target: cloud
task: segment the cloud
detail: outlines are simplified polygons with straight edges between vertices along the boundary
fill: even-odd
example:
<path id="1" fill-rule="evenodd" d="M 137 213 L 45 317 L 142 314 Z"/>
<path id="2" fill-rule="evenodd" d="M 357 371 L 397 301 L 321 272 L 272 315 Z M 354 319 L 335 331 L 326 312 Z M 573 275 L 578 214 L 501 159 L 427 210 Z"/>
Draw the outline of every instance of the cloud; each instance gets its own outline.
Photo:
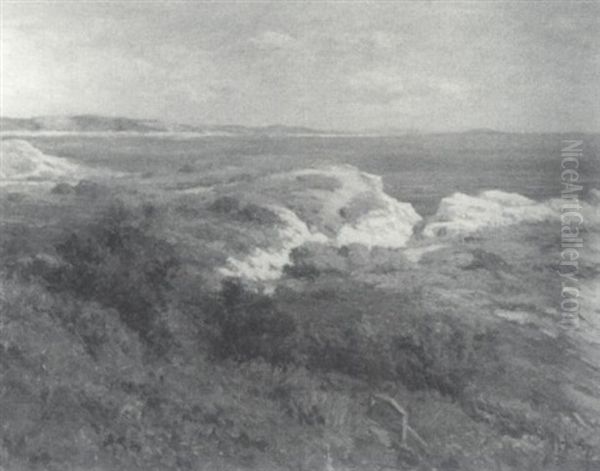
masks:
<path id="1" fill-rule="evenodd" d="M 82 113 L 124 114 L 143 117 L 174 113 L 182 105 L 191 107 L 211 101 L 217 94 L 215 86 L 224 84 L 210 54 L 200 48 L 191 49 L 180 45 L 161 44 L 152 48 L 139 48 L 129 44 L 99 44 L 81 41 L 76 48 L 72 47 L 78 37 L 71 32 L 46 32 L 43 42 L 19 29 L 6 29 L 3 39 L 2 57 L 4 64 L 2 91 L 3 107 L 8 110 L 19 110 L 14 114 L 23 115 Z"/>
<path id="2" fill-rule="evenodd" d="M 260 49 L 284 49 L 295 45 L 296 39 L 289 34 L 275 31 L 266 31 L 250 39 L 250 42 Z"/>
<path id="3" fill-rule="evenodd" d="M 405 71 L 395 68 L 380 68 L 378 69 L 360 71 L 349 77 L 347 85 L 349 89 L 354 95 L 354 99 L 361 102 L 388 103 L 401 99 L 405 101 L 418 99 L 429 98 L 433 100 L 443 98 L 450 99 L 454 98 L 459 99 L 468 95 L 470 87 L 466 82 L 441 76 L 437 77 L 430 74 L 409 69 Z"/>
<path id="4" fill-rule="evenodd" d="M 433 78 L 429 79 L 428 83 L 431 88 L 433 92 L 438 92 L 449 97 L 462 98 L 467 96 L 471 87 L 466 82 L 458 80 L 454 80 L 440 77 L 441 78 Z"/>
<path id="5" fill-rule="evenodd" d="M 72 113 L 125 114 L 197 122 L 260 124 L 277 122 L 318 127 L 361 128 L 379 124 L 398 127 L 490 127 L 527 130 L 598 129 L 598 83 L 600 69 L 594 47 L 598 29 L 598 5 L 556 3 L 542 8 L 534 4 L 415 2 L 324 3 L 284 2 L 275 4 L 217 2 L 110 4 L 37 4 L 12 2 L 4 8 L 2 20 L 2 101 L 4 114 L 18 116 Z"/>
<path id="6" fill-rule="evenodd" d="M 348 84 L 351 89 L 357 92 L 384 96 L 388 96 L 390 99 L 399 96 L 405 92 L 405 76 L 399 71 L 380 69 L 378 70 L 360 71 L 349 78 Z"/>

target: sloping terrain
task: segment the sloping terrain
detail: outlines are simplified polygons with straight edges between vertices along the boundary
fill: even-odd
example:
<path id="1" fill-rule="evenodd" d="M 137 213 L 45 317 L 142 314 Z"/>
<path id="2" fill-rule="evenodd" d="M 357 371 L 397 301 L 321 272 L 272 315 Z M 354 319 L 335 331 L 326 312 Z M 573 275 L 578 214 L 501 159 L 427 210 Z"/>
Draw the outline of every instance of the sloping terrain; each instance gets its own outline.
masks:
<path id="1" fill-rule="evenodd" d="M 516 193 L 509 193 L 497 190 L 482 191 L 478 196 L 471 196 L 459 193 L 442 199 L 437 212 L 429 221 L 423 231 L 425 235 L 430 237 L 468 235 L 474 233 L 483 228 L 498 227 L 560 219 L 561 211 L 561 199 L 553 199 L 542 202 L 537 202 Z M 584 201 L 577 207 L 586 221 L 593 225 L 598 223 L 598 206 L 595 196 L 597 190 L 593 189 L 590 194 L 590 203 Z"/>
<path id="2" fill-rule="evenodd" d="M 412 234 L 414 225 L 421 220 L 410 204 L 399 202 L 384 193 L 381 178 L 374 175 L 364 173 L 351 166 L 318 168 L 276 174 L 247 183 L 231 186 L 226 189 L 227 194 L 236 195 L 243 194 L 243 198 L 256 204 L 264 204 L 281 218 L 281 228 L 270 247 L 254 250 L 243 262 L 231 257 L 228 261 L 231 268 L 224 268 L 224 273 L 231 276 L 243 276 L 254 280 L 275 279 L 280 276 L 283 268 L 290 263 L 289 256 L 292 250 L 308 242 L 319 242 L 341 246 L 357 243 L 369 248 L 376 246 L 396 248 L 404 246 Z M 228 196 L 221 196 L 220 202 Z"/>
<path id="3" fill-rule="evenodd" d="M 119 180 L 95 180 L 65 187 L 0 188 L 0 467 L 10 470 L 330 470 L 590 470 L 600 466 L 600 334 L 598 292 L 600 260 L 597 193 L 590 190 L 583 208 L 587 220 L 582 229 L 584 243 L 579 252 L 580 319 L 578 325 L 564 325 L 561 312 L 560 209 L 555 200 L 531 200 L 514 192 L 492 191 L 445 195 L 431 216 L 419 215 L 411 205 L 387 194 L 379 176 L 340 164 L 256 171 L 248 164 L 230 168 L 223 165 L 145 176 L 140 172 Z"/>
<path id="4" fill-rule="evenodd" d="M 74 116 L 45 116 L 28 119 L 22 119 L 2 118 L 1 126 L 4 132 L 32 131 L 42 132 L 46 131 L 63 132 L 143 132 L 190 131 L 195 129 L 191 126 L 179 125 L 170 126 L 157 120 L 140 120 L 118 117 L 107 117 L 91 115 L 78 115 Z"/>
<path id="5" fill-rule="evenodd" d="M 1 150 L 0 180 L 49 179 L 58 179 L 73 176 L 77 171 L 77 166 L 65 159 L 47 155 L 37 149 L 26 141 L 14 139 L 0 141 Z"/>
<path id="6" fill-rule="evenodd" d="M 74 191 L 69 184 L 82 181 L 86 183 L 88 179 L 108 179 L 125 176 L 125 173 L 108 170 L 103 168 L 92 168 L 75 162 L 67 158 L 46 154 L 27 141 L 19 139 L 2 139 L 0 143 L 0 185 L 10 189 L 18 189 L 29 184 L 45 186 L 54 185 L 59 181 L 63 185 L 55 187 L 55 191 Z"/>
<path id="7" fill-rule="evenodd" d="M 3 134 L 16 135 L 20 133 L 32 134 L 41 133 L 134 133 L 142 134 L 163 133 L 187 133 L 233 135 L 267 135 L 272 136 L 315 135 L 326 134 L 326 132 L 308 128 L 277 125 L 258 127 L 227 125 L 192 125 L 155 120 L 93 115 L 56 116 L 52 115 L 29 118 L 11 118 L 3 117 L 0 121 L 0 128 Z"/>

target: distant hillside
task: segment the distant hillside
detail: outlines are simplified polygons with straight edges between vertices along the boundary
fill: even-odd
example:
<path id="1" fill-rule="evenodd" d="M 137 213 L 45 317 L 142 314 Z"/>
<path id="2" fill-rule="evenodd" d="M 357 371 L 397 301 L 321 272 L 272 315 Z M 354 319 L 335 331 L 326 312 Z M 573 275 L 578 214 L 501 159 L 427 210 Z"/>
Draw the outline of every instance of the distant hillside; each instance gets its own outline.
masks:
<path id="1" fill-rule="evenodd" d="M 50 116 L 36 117 L 28 119 L 22 119 L 2 118 L 1 123 L 2 127 L 2 131 L 18 131 L 22 130 L 31 131 L 87 132 L 115 132 L 132 131 L 137 132 L 168 131 L 170 130 L 165 124 L 158 121 L 144 120 L 140 120 L 118 117 L 106 117 L 90 115 L 78 115 L 76 116 Z"/>
<path id="2" fill-rule="evenodd" d="M 194 125 L 151 119 L 141 119 L 84 114 L 65 116 L 40 116 L 29 118 L 20 118 L 0 117 L 0 134 L 17 135 L 41 133 L 133 133 L 137 134 L 152 133 L 191 133 L 203 135 L 240 136 L 361 136 L 393 136 L 412 137 L 422 135 L 464 138 L 487 138 L 496 139 L 508 136 L 536 135 L 541 136 L 557 133 L 525 133 L 500 131 L 488 128 L 469 129 L 461 132 L 429 132 L 414 128 L 401 128 L 388 126 L 367 128 L 353 131 L 327 130 L 298 126 L 289 126 L 277 124 L 264 126 L 249 126 L 233 124 L 214 125 L 210 124 Z M 575 131 L 566 134 L 587 134 Z"/>
<path id="3" fill-rule="evenodd" d="M 45 116 L 26 119 L 12 118 L 0 118 L 0 128 L 3 133 L 38 132 L 121 132 L 136 133 L 187 132 L 207 134 L 248 135 L 319 135 L 326 132 L 304 127 L 294 127 L 279 125 L 274 125 L 262 127 L 251 127 L 239 125 L 206 125 L 196 126 L 184 124 L 164 122 L 157 120 L 136 119 L 121 117 L 109 117 L 93 115 L 75 115 L 73 116 Z"/>

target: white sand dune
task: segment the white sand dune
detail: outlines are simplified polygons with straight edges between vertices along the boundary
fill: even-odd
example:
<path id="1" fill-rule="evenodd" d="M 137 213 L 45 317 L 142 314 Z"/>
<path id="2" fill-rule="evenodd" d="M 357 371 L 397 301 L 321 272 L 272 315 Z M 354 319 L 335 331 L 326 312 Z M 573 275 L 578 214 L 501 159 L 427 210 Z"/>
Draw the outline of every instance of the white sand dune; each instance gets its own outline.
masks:
<path id="1" fill-rule="evenodd" d="M 332 243 L 341 246 L 355 243 L 364 245 L 370 248 L 375 246 L 394 248 L 404 247 L 412 235 L 414 226 L 421 220 L 421 216 L 416 213 L 411 204 L 399 201 L 384 193 L 382 177 L 361 171 L 351 165 L 340 165 L 314 169 L 308 169 L 292 172 L 277 176 L 285 181 L 305 177 L 329 178 L 337 182 L 337 187 L 333 189 L 306 188 L 303 192 L 308 200 L 318 201 L 320 216 L 334 232 Z"/>
<path id="2" fill-rule="evenodd" d="M 284 267 L 291 262 L 290 255 L 292 250 L 308 242 L 320 242 L 325 243 L 329 240 L 325 235 L 309 230 L 306 224 L 297 217 L 295 213 L 286 208 L 275 206 L 269 206 L 269 209 L 276 213 L 283 222 L 285 226 L 278 231 L 278 238 L 271 247 L 264 249 L 255 248 L 245 259 L 228 258 L 226 266 L 218 270 L 224 276 L 241 277 L 257 281 L 272 281 L 281 277 Z"/>
<path id="3" fill-rule="evenodd" d="M 342 226 L 336 238 L 336 245 L 342 246 L 354 243 L 365 245 L 370 248 L 375 247 L 398 248 L 404 247 L 412 235 L 414 225 L 422 219 L 408 203 L 402 203 L 386 195 L 381 198 L 384 203 L 384 208 L 370 211 L 353 223 Z"/>
<path id="4" fill-rule="evenodd" d="M 338 232 L 336 239 L 337 245 L 341 246 L 356 243 L 364 245 L 370 248 L 375 247 L 399 248 L 404 247 L 413 234 L 413 228 L 422 218 L 414 209 L 410 203 L 401 202 L 384 193 L 382 177 L 359 171 L 360 180 L 366 189 L 359 188 L 354 181 L 358 176 L 352 171 L 343 173 L 344 177 L 340 179 L 345 188 L 354 189 L 354 195 L 347 201 L 351 204 L 354 199 L 365 191 L 375 203 L 375 207 L 370 209 L 363 214 L 357 217 L 355 221 L 345 223 Z"/>
<path id="5" fill-rule="evenodd" d="M 45 154 L 26 141 L 17 139 L 1 140 L 0 157 L 0 180 L 9 181 L 32 180 L 54 180 L 71 177 L 78 173 L 79 167 L 66 159 Z"/>
<path id="6" fill-rule="evenodd" d="M 461 193 L 456 193 L 441 200 L 438 210 L 425 226 L 423 233 L 426 237 L 433 237 L 460 236 L 474 233 L 482 229 L 499 227 L 522 223 L 532 223 L 553 220 L 559 220 L 562 214 L 569 210 L 574 210 L 580 213 L 587 226 L 600 224 L 600 194 L 597 189 L 590 190 L 589 201 L 578 201 L 574 207 L 572 202 L 558 198 L 537 202 L 519 194 L 493 190 L 484 191 L 475 197 Z"/>
<path id="7" fill-rule="evenodd" d="M 559 217 L 559 213 L 547 202 L 540 203 L 515 193 L 509 193 L 497 190 L 482 191 L 478 196 L 472 196 L 461 193 L 456 193 L 441 200 L 438 210 L 425 227 L 423 232 L 426 237 L 433 237 L 463 235 L 471 234 L 481 229 L 492 227 L 498 227 L 525 222 L 538 222 L 553 219 Z"/>
<path id="8" fill-rule="evenodd" d="M 277 213 L 284 225 L 269 248 L 257 248 L 243 258 L 229 257 L 227 264 L 218 271 L 225 276 L 237 276 L 256 281 L 273 281 L 281 277 L 284 267 L 290 263 L 290 255 L 292 250 L 308 242 L 317 242 L 340 247 L 351 244 L 360 244 L 369 248 L 378 247 L 403 248 L 412 235 L 414 227 L 421 219 L 410 204 L 397 201 L 384 192 L 381 177 L 362 172 L 352 166 L 332 166 L 319 169 L 307 169 L 283 173 L 270 176 L 256 183 L 257 192 L 270 195 L 267 207 Z"/>
<path id="9" fill-rule="evenodd" d="M 370 249 L 378 247 L 403 250 L 409 260 L 418 263 L 421 255 L 445 246 L 435 240 L 464 236 L 492 228 L 518 224 L 560 220 L 563 201 L 559 199 L 538 202 L 519 194 L 495 190 L 484 191 L 475 196 L 456 193 L 441 200 L 437 213 L 428 220 L 423 230 L 424 239 L 415 246 L 413 236 L 415 226 L 423 219 L 410 204 L 398 201 L 385 193 L 381 177 L 363 172 L 349 165 L 338 165 L 279 173 L 261 178 L 244 187 L 243 191 L 261 204 L 276 212 L 285 225 L 267 248 L 257 248 L 247 254 L 231 256 L 226 265 L 219 270 L 222 275 L 237 276 L 257 281 L 277 280 L 290 260 L 291 251 L 307 242 L 317 242 L 336 247 L 358 244 Z M 600 205 L 591 201 L 581 203 L 581 212 L 587 224 L 596 224 L 600 221 L 599 212 Z M 594 190 L 590 197 L 600 199 L 600 194 Z"/>

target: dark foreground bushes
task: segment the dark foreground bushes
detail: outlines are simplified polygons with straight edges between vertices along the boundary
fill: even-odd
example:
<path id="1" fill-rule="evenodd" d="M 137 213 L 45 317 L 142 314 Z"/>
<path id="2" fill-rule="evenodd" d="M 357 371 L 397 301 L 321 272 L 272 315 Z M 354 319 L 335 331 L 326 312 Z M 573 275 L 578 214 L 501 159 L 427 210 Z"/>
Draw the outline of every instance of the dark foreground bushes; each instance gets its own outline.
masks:
<path id="1" fill-rule="evenodd" d="M 253 223 L 263 225 L 273 225 L 280 224 L 281 220 L 277 214 L 268 208 L 252 203 L 243 203 L 238 198 L 231 196 L 223 196 L 218 198 L 209 206 L 209 210 L 216 214 L 224 215 L 228 218 L 236 220 L 245 223 Z"/>
<path id="2" fill-rule="evenodd" d="M 84 301 L 93 301 L 118 312 L 121 321 L 157 353 L 165 354 L 173 340 L 165 321 L 168 309 L 191 305 L 192 309 L 184 308 L 189 318 L 195 321 L 200 343 L 206 346 L 214 358 L 244 362 L 260 358 L 276 366 L 293 364 L 315 371 L 339 372 L 374 383 L 397 380 L 410 389 L 434 389 L 452 397 L 459 397 L 472 380 L 494 361 L 495 341 L 492 333 L 439 313 L 427 313 L 422 306 L 420 293 L 385 292 L 348 280 L 336 270 L 302 293 L 279 292 L 272 296 L 249 291 L 238 281 L 225 281 L 218 296 L 200 292 L 201 304 L 187 303 L 181 290 L 173 289 L 172 281 L 180 263 L 175 248 L 164 240 L 157 227 L 160 217 L 159 211 L 151 205 L 132 207 L 116 202 L 89 225 L 65 236 L 56 247 L 58 262 L 37 271 L 53 291 L 72 295 Z M 79 319 L 78 330 L 88 335 L 90 343 L 101 342 L 80 325 L 85 319 Z"/>
<path id="3" fill-rule="evenodd" d="M 495 363 L 496 341 L 493 332 L 441 314 L 428 314 L 421 308 L 418 293 L 404 294 L 383 294 L 364 285 L 355 291 L 339 284 L 339 290 L 328 289 L 289 295 L 281 294 L 270 297 L 248 291 L 239 282 L 227 281 L 219 297 L 213 303 L 209 324 L 213 330 L 209 341 L 213 352 L 218 358 L 229 358 L 242 362 L 261 358 L 277 366 L 293 364 L 314 371 L 342 373 L 375 384 L 388 381 L 400 382 L 409 390 L 435 390 L 447 396 L 459 398 L 472 381 Z"/>
<path id="4" fill-rule="evenodd" d="M 459 397 L 473 379 L 494 364 L 496 352 L 494 333 L 486 329 L 470 325 L 442 313 L 427 314 L 420 304 L 419 293 L 404 294 L 394 293 L 383 294 L 364 285 L 353 292 L 341 286 L 339 292 L 324 296 L 318 292 L 295 299 L 289 308 L 294 314 L 302 334 L 296 338 L 296 358 L 304 358 L 309 368 L 340 372 L 375 383 L 383 381 L 399 381 L 411 390 L 433 389 L 452 397 Z"/>
<path id="5" fill-rule="evenodd" d="M 391 359 L 394 365 L 394 374 L 410 389 L 433 389 L 450 396 L 459 397 L 476 376 L 483 373 L 495 363 L 496 349 L 495 333 L 487 329 L 470 326 L 456 319 L 444 318 L 437 318 L 433 315 L 426 315 L 419 319 L 414 317 L 407 319 L 404 332 L 391 336 Z"/>
<path id="6" fill-rule="evenodd" d="M 213 304 L 210 314 L 209 323 L 215 330 L 211 340 L 213 353 L 219 358 L 231 358 L 238 361 L 244 361 L 261 358 L 273 364 L 278 365 L 289 363 L 292 359 L 291 337 L 296 331 L 296 324 L 292 316 L 278 310 L 270 297 L 248 291 L 237 280 L 229 280 L 223 283 L 222 291 Z"/>
<path id="7" fill-rule="evenodd" d="M 95 301 L 104 306 L 116 309 L 122 321 L 158 352 L 162 352 L 169 346 L 169 335 L 160 315 L 167 303 L 171 285 L 170 280 L 179 263 L 173 248 L 153 233 L 156 220 L 156 208 L 147 205 L 140 208 L 127 207 L 120 202 L 109 207 L 98 220 L 82 230 L 72 233 L 56 246 L 56 252 L 64 263 L 58 267 L 44 274 L 50 288 L 55 291 L 69 292 L 82 299 Z"/>

